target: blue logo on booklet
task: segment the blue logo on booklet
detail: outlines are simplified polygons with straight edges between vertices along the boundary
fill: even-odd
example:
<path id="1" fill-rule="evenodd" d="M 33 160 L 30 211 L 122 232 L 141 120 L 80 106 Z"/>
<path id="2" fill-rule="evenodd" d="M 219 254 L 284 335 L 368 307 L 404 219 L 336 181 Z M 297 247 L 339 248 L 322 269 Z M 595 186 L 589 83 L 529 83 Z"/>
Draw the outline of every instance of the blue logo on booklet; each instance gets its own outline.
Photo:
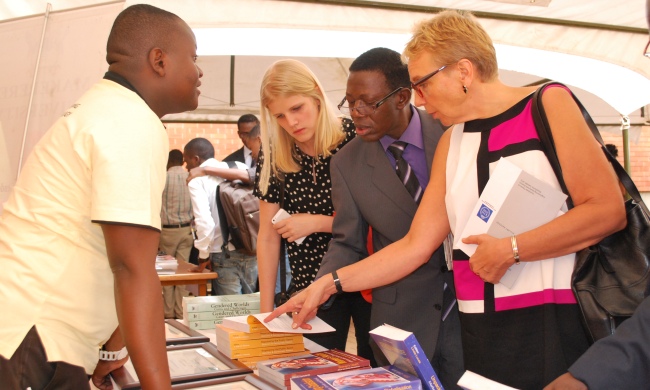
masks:
<path id="1" fill-rule="evenodd" d="M 477 216 L 482 220 L 487 223 L 490 217 L 493 212 L 493 210 L 492 210 L 484 204 L 482 204 L 478 212 Z"/>

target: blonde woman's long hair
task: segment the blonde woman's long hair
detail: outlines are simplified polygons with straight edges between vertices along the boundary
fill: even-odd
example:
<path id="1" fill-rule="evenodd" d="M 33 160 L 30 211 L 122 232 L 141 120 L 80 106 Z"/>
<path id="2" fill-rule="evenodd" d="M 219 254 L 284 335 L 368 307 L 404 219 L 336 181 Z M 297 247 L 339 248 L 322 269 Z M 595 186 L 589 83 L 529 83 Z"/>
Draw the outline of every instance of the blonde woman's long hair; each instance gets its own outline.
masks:
<path id="1" fill-rule="evenodd" d="M 264 162 L 260 173 L 259 188 L 262 194 L 267 194 L 271 174 L 275 175 L 298 172 L 302 169 L 294 153 L 295 140 L 278 124 L 276 118 L 268 111 L 268 106 L 274 99 L 298 95 L 315 99 L 320 106 L 316 126 L 314 147 L 316 155 L 329 156 L 332 149 L 344 139 L 345 135 L 341 127 L 341 123 L 328 99 L 323 94 L 323 87 L 310 69 L 304 64 L 298 61 L 288 59 L 275 62 L 266 72 L 263 78 L 260 91 L 260 104 L 262 147 Z"/>

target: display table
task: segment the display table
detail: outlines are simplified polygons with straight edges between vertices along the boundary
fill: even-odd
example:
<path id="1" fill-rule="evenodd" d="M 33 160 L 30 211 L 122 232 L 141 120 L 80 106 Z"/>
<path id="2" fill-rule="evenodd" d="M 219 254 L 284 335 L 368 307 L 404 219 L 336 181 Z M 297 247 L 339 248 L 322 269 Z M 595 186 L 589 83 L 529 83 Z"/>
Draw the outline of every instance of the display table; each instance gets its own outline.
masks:
<path id="1" fill-rule="evenodd" d="M 198 292 L 201 297 L 207 295 L 207 282 L 218 277 L 218 273 L 205 270 L 198 272 L 192 272 L 191 270 L 197 266 L 182 260 L 178 260 L 178 267 L 174 274 L 163 274 L 159 275 L 162 286 L 181 285 L 190 285 L 194 284 L 198 285 Z"/>

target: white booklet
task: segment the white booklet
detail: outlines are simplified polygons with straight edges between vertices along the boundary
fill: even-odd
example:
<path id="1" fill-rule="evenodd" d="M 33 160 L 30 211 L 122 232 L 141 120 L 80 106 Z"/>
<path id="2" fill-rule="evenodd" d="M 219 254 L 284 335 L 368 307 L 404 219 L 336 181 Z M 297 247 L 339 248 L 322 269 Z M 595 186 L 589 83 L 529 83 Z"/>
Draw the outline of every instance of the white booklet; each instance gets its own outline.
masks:
<path id="1" fill-rule="evenodd" d="M 485 233 L 497 238 L 504 238 L 523 233 L 538 227 L 556 218 L 567 197 L 564 193 L 554 188 L 547 183 L 527 173 L 508 160 L 501 158 L 494 169 L 461 234 L 456 239 L 456 247 L 462 250 L 469 256 L 473 255 L 477 246 L 463 243 L 462 238 Z M 512 265 L 499 282 L 509 288 L 513 286 L 521 271 L 525 267 L 525 263 Z"/>
<path id="2" fill-rule="evenodd" d="M 264 322 L 264 319 L 271 313 L 267 312 L 268 313 L 250 314 L 259 320 L 270 332 L 295 333 L 303 333 L 307 334 L 316 333 L 325 333 L 334 331 L 336 330 L 317 316 L 306 322 L 313 328 L 311 330 L 299 328 L 295 329 L 292 328 L 293 319 L 286 314 L 283 314 L 269 322 Z"/>
<path id="3" fill-rule="evenodd" d="M 477 374 L 470 371 L 466 371 L 463 375 L 459 380 L 457 384 L 462 388 L 466 390 L 517 390 L 511 387 L 510 387 L 489 379 Z"/>

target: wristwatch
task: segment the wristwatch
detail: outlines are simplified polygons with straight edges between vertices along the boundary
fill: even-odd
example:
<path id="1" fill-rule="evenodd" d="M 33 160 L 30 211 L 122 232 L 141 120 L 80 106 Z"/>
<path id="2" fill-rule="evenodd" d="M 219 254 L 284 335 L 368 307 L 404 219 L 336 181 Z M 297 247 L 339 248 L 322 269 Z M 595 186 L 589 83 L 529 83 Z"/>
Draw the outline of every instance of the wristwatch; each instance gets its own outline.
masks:
<path id="1" fill-rule="evenodd" d="M 108 361 L 115 361 L 120 360 L 128 356 L 128 352 L 125 346 L 121 350 L 117 351 L 110 351 L 100 350 L 99 353 L 99 360 Z"/>

